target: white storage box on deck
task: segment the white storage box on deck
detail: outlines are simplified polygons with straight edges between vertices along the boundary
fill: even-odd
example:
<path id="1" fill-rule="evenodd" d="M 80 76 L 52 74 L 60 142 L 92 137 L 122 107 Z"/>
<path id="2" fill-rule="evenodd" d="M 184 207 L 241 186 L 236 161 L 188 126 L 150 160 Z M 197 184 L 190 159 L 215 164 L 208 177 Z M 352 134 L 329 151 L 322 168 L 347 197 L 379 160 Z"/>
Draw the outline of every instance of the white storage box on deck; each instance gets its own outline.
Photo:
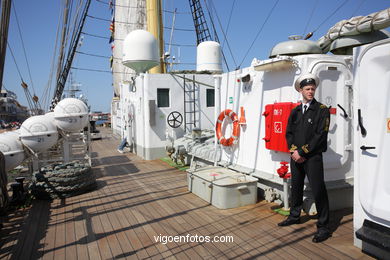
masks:
<path id="1" fill-rule="evenodd" d="M 234 208 L 257 203 L 257 179 L 253 177 L 222 167 L 211 167 L 200 168 L 193 172 L 187 172 L 188 190 L 201 198 L 209 202 L 214 206 L 221 209 Z"/>

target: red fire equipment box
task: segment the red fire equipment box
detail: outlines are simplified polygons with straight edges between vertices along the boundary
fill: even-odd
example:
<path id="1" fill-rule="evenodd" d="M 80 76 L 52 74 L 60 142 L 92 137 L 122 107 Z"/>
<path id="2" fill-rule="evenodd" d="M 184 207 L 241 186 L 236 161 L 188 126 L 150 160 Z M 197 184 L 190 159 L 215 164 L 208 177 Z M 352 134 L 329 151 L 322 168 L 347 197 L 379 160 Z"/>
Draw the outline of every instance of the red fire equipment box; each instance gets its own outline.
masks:
<path id="1" fill-rule="evenodd" d="M 290 114 L 292 109 L 301 103 L 284 102 L 279 103 L 269 104 L 265 106 L 265 111 L 263 114 L 265 117 L 265 126 L 266 124 L 265 132 L 265 137 L 262 139 L 265 140 L 266 148 L 271 150 L 285 152 L 289 152 L 289 148 L 287 146 L 287 142 L 285 137 L 288 120 Z"/>

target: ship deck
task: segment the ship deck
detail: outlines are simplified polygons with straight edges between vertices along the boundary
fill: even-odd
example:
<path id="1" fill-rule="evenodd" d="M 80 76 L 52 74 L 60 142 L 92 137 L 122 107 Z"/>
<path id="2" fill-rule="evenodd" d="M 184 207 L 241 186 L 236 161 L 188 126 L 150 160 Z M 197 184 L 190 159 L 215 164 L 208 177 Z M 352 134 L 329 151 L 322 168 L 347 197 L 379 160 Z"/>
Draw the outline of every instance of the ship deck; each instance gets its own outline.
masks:
<path id="1" fill-rule="evenodd" d="M 372 259 L 353 246 L 352 209 L 334 211 L 331 215 L 331 226 L 334 236 L 323 243 L 317 244 L 311 242 L 315 229 L 315 219 L 306 216 L 302 218 L 302 224 L 281 228 L 276 225 L 285 218 L 272 210 L 278 205 L 261 201 L 254 205 L 225 210 L 218 209 L 191 193 L 187 190 L 186 173 L 178 170 L 159 160 L 145 161 L 132 154 L 119 154 L 116 150 L 119 141 L 108 132 L 104 132 L 102 140 L 94 141 L 92 146 L 94 170 L 98 178 L 98 188 L 92 192 L 65 199 L 49 201 L 34 200 L 31 207 L 11 212 L 3 219 L 4 226 L 0 231 L 0 259 L 114 259 L 118 258 L 137 259 L 254 259 Z M 183 241 L 196 239 L 196 236 L 205 236 L 229 239 L 234 238 L 232 242 L 215 243 Z M 163 243 L 154 241 L 157 236 L 183 236 L 182 241 Z"/>

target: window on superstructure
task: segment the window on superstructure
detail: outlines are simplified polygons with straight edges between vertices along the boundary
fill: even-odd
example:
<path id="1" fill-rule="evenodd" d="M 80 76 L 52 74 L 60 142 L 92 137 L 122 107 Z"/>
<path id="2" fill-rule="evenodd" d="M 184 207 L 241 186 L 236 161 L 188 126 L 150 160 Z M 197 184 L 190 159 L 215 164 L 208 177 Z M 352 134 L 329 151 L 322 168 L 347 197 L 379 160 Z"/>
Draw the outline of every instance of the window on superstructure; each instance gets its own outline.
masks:
<path id="1" fill-rule="evenodd" d="M 209 107 L 214 107 L 215 105 L 214 101 L 215 93 L 214 89 L 207 89 L 206 92 L 206 106 Z"/>
<path id="2" fill-rule="evenodd" d="M 159 89 L 158 87 L 157 92 L 157 107 L 169 107 L 170 105 L 169 99 L 170 101 L 169 94 L 169 89 Z"/>

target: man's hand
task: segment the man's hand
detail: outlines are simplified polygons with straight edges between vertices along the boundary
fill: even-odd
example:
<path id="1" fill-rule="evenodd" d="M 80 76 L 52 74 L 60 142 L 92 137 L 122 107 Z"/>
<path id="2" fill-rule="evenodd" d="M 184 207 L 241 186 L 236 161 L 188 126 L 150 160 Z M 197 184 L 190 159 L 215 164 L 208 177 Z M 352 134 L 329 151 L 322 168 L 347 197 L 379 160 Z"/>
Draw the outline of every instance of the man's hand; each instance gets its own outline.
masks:
<path id="1" fill-rule="evenodd" d="M 303 163 L 306 159 L 304 157 L 300 156 L 297 150 L 295 150 L 291 156 L 291 157 L 295 162 L 299 163 Z"/>

